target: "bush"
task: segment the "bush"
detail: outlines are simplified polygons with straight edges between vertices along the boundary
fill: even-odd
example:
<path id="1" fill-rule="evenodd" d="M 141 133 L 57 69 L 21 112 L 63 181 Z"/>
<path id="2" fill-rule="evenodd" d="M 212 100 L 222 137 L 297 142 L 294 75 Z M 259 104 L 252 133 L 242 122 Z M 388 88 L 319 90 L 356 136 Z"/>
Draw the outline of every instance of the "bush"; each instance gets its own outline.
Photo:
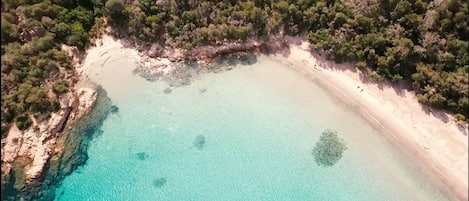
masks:
<path id="1" fill-rule="evenodd" d="M 125 6 L 123 1 L 121 0 L 110 0 L 105 3 L 105 14 L 106 14 L 110 17 L 112 21 L 117 22 L 118 22 L 124 18 L 125 16 L 124 12 Z"/>
<path id="2" fill-rule="evenodd" d="M 312 153 L 315 159 L 316 163 L 320 166 L 331 166 L 337 163 L 342 157 L 343 153 L 347 148 L 345 144 L 342 139 L 338 137 L 337 132 L 332 130 L 324 130 L 321 135 L 319 142 L 317 142 L 314 148 Z"/>
<path id="3" fill-rule="evenodd" d="M 16 125 L 20 130 L 24 130 L 28 128 L 31 124 L 31 120 L 28 115 L 25 115 L 17 117 L 16 121 Z"/>
<path id="4" fill-rule="evenodd" d="M 58 94 L 62 94 L 67 92 L 68 90 L 68 85 L 67 81 L 63 80 L 59 80 L 61 81 L 57 81 L 53 83 L 52 88 L 54 92 L 54 93 Z"/>

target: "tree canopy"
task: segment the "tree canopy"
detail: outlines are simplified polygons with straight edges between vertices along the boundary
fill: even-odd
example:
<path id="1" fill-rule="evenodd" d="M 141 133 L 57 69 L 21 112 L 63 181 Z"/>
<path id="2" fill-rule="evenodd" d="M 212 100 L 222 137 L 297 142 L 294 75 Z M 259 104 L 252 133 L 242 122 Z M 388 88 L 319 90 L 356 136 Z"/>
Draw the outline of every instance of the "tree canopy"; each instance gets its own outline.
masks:
<path id="1" fill-rule="evenodd" d="M 168 46 L 189 49 L 202 45 L 234 41 L 245 41 L 250 38 L 257 38 L 283 32 L 288 35 L 307 33 L 313 48 L 324 51 L 327 57 L 338 62 L 352 62 L 362 69 L 367 67 L 366 74 L 369 78 L 377 80 L 389 80 L 393 82 L 408 82 L 418 95 L 419 102 L 433 107 L 447 109 L 463 119 L 469 115 L 469 90 L 467 77 L 469 68 L 468 45 L 469 29 L 465 22 L 468 17 L 468 4 L 460 0 L 453 0 L 446 2 L 439 2 L 428 0 L 398 0 L 394 1 L 380 0 L 367 0 L 363 1 L 353 0 L 338 1 L 322 0 L 282 0 L 260 1 L 256 0 L 236 1 L 166 0 L 151 1 L 147 0 L 139 0 L 123 6 L 126 14 L 122 31 L 136 40 L 155 42 Z M 119 12 L 122 8 L 119 2 L 119 7 Z"/>
<path id="2" fill-rule="evenodd" d="M 11 123 L 15 122 L 20 129 L 26 129 L 31 123 L 30 117 L 46 117 L 52 112 L 58 110 L 58 95 L 67 92 L 71 83 L 64 77 L 73 74 L 72 62 L 67 53 L 61 50 L 61 44 L 71 45 L 83 50 L 87 46 L 89 39 L 89 32 L 94 25 L 95 17 L 100 17 L 94 13 L 94 4 L 90 1 L 75 1 L 71 2 L 65 1 L 8 1 L 2 1 L 2 36 L 1 47 L 2 51 L 1 80 L 1 113 L 2 117 L 1 124 L 2 138 Z"/>
<path id="3" fill-rule="evenodd" d="M 46 116 L 57 107 L 57 98 L 61 93 L 65 93 L 72 84 L 67 82 L 65 78 L 73 70 L 71 61 L 67 54 L 61 50 L 61 44 L 72 45 L 83 51 L 89 44 L 90 38 L 100 36 L 99 29 L 104 26 L 104 15 L 116 31 L 131 39 L 146 42 L 155 42 L 165 46 L 189 49 L 203 45 L 215 45 L 236 41 L 241 42 L 277 34 L 295 35 L 306 32 L 313 48 L 323 51 L 327 57 L 338 62 L 352 62 L 365 71 L 370 79 L 389 80 L 393 82 L 409 82 L 417 94 L 420 102 L 435 108 L 445 109 L 456 114 L 457 118 L 463 120 L 469 116 L 469 95 L 468 78 L 469 63 L 468 49 L 469 29 L 466 23 L 468 16 L 467 3 L 460 0 L 441 1 L 421 0 L 346 0 L 342 1 L 320 0 L 271 0 L 267 1 L 255 0 L 236 1 L 228 0 L 215 1 L 197 0 L 101 0 L 66 1 L 62 0 L 26 1 L 2 0 L 1 47 L 2 47 L 1 90 L 2 134 L 6 131 L 9 125 L 19 116 L 30 114 L 34 116 Z"/>

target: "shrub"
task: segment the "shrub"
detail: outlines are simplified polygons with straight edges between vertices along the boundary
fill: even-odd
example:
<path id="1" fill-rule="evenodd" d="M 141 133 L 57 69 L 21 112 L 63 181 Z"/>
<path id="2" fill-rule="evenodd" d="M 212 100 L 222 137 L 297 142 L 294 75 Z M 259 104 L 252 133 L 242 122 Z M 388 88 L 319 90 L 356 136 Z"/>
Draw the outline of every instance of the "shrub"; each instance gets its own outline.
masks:
<path id="1" fill-rule="evenodd" d="M 63 80 L 59 80 L 61 81 L 57 81 L 53 83 L 52 88 L 54 92 L 54 93 L 58 94 L 62 94 L 67 92 L 68 90 L 68 85 L 67 81 Z"/>
<path id="2" fill-rule="evenodd" d="M 125 17 L 124 11 L 125 7 L 125 5 L 123 1 L 121 0 L 110 0 L 105 3 L 105 15 L 106 13 L 109 17 L 110 15 L 111 20 L 115 22 L 119 22 L 121 19 Z"/>
<path id="3" fill-rule="evenodd" d="M 16 125 L 20 130 L 24 130 L 28 128 L 31 124 L 31 120 L 28 115 L 25 115 L 17 117 L 16 121 Z"/>

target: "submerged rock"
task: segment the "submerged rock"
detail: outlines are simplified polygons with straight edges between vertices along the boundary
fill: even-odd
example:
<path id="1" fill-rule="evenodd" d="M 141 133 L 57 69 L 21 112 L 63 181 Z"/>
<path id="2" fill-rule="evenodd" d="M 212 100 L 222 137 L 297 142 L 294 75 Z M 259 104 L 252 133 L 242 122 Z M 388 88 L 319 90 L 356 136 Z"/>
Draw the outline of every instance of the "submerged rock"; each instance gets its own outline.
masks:
<path id="1" fill-rule="evenodd" d="M 205 136 L 201 135 L 199 135 L 195 138 L 194 145 L 195 147 L 199 149 L 202 149 L 204 146 L 206 142 L 205 140 Z"/>
<path id="2" fill-rule="evenodd" d="M 168 94 L 172 92 L 172 89 L 168 87 L 169 88 L 166 88 L 163 92 L 163 93 Z"/>
<path id="3" fill-rule="evenodd" d="M 208 49 L 213 49 L 213 47 L 203 48 L 194 52 L 190 51 L 177 57 L 171 56 L 167 58 L 158 57 L 156 58 L 151 58 L 147 56 L 143 57 L 138 68 L 133 71 L 134 73 L 139 75 L 149 81 L 161 80 L 167 82 L 172 87 L 177 87 L 190 85 L 195 78 L 201 73 L 221 72 L 230 70 L 239 64 L 245 65 L 255 63 L 256 57 L 252 49 L 255 46 L 251 46 L 247 50 L 243 47 L 239 50 L 235 44 L 235 49 L 223 47 L 221 51 L 217 50 L 212 54 L 208 52 Z"/>
<path id="4" fill-rule="evenodd" d="M 116 113 L 120 110 L 119 109 L 117 106 L 113 105 L 112 105 L 110 109 L 110 112 L 112 113 Z"/>
<path id="5" fill-rule="evenodd" d="M 104 130 L 100 129 L 95 129 L 94 133 L 93 134 L 92 133 L 93 137 L 97 138 L 101 137 L 104 133 Z"/>
<path id="6" fill-rule="evenodd" d="M 165 185 L 167 181 L 165 177 L 161 177 L 153 181 L 153 186 L 159 188 L 160 188 Z"/>
<path id="7" fill-rule="evenodd" d="M 99 112 L 96 108 L 103 102 L 103 98 L 106 97 L 105 93 L 97 93 L 94 89 L 82 87 L 61 96 L 60 101 L 60 107 L 58 111 L 52 114 L 49 119 L 38 121 L 35 127 L 28 129 L 23 132 L 17 132 L 13 130 L 9 132 L 5 139 L 5 143 L 2 147 L 2 200 L 52 200 L 55 194 L 54 187 L 67 175 L 87 159 L 86 150 L 90 137 L 85 131 L 95 131 L 105 118 L 106 113 Z M 63 129 L 71 126 L 74 129 Z M 105 107 L 107 112 L 109 107 Z"/>
<path id="8" fill-rule="evenodd" d="M 146 159 L 148 156 L 145 152 L 140 152 L 136 154 L 138 159 L 142 161 Z"/>
<path id="9" fill-rule="evenodd" d="M 347 148 L 345 144 L 342 139 L 338 137 L 337 132 L 332 130 L 326 130 L 321 134 L 319 142 L 317 142 L 313 150 L 313 155 L 316 162 L 319 166 L 332 166 L 338 162 L 342 157 L 343 153 Z"/>

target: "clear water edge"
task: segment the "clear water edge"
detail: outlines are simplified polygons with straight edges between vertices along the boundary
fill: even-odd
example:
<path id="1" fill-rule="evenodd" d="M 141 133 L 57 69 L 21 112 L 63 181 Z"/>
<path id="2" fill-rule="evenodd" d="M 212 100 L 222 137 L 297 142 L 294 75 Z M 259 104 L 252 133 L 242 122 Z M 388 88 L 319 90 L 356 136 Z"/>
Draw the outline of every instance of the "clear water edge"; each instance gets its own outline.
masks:
<path id="1" fill-rule="evenodd" d="M 407 162 L 414 168 L 416 168 L 422 178 L 425 178 L 429 185 L 436 186 L 439 192 L 443 194 L 448 200 L 459 200 L 448 185 L 433 174 L 432 169 L 426 166 L 433 166 L 433 164 L 423 164 L 415 155 L 417 153 L 406 145 L 413 142 L 407 142 L 403 143 L 402 141 L 406 141 L 409 139 L 399 139 L 394 136 L 393 131 L 390 130 L 377 119 L 367 111 L 361 108 L 358 104 L 353 101 L 343 101 L 347 99 L 346 95 L 333 93 L 334 90 L 322 80 L 314 76 L 296 68 L 294 64 L 279 60 L 275 58 L 276 61 L 282 63 L 283 65 L 293 67 L 293 69 L 323 89 L 324 89 L 327 94 L 336 105 L 343 106 L 345 110 L 351 109 L 356 115 L 360 117 L 374 129 L 383 134 L 389 143 L 393 145 L 397 152 L 404 157 Z M 421 155 L 422 153 L 417 154 Z"/>
<path id="2" fill-rule="evenodd" d="M 119 108 L 119 113 L 111 116 L 103 123 L 103 135 L 93 141 L 88 152 L 90 157 L 86 165 L 65 179 L 57 191 L 56 200 L 447 200 L 437 188 L 427 181 L 417 167 L 406 158 L 376 129 L 350 107 L 336 99 L 316 84 L 284 66 L 266 58 L 261 58 L 253 66 L 241 66 L 227 72 L 203 74 L 189 86 L 174 88 L 170 94 L 162 93 L 168 86 L 163 82 L 150 82 L 130 73 L 136 65 L 132 58 L 124 54 L 115 56 L 114 62 L 109 62 L 101 68 L 89 69 L 90 79 L 99 82 Z M 327 128 L 335 129 L 347 143 L 348 149 L 339 163 L 330 168 L 317 167 L 311 155 L 311 151 L 321 132 Z M 192 144 L 196 135 L 205 135 L 207 143 L 201 150 L 195 149 Z M 153 185 L 154 180 L 165 177 L 168 182 L 159 188 Z M 143 152 L 149 156 L 140 161 L 136 154 Z"/>

